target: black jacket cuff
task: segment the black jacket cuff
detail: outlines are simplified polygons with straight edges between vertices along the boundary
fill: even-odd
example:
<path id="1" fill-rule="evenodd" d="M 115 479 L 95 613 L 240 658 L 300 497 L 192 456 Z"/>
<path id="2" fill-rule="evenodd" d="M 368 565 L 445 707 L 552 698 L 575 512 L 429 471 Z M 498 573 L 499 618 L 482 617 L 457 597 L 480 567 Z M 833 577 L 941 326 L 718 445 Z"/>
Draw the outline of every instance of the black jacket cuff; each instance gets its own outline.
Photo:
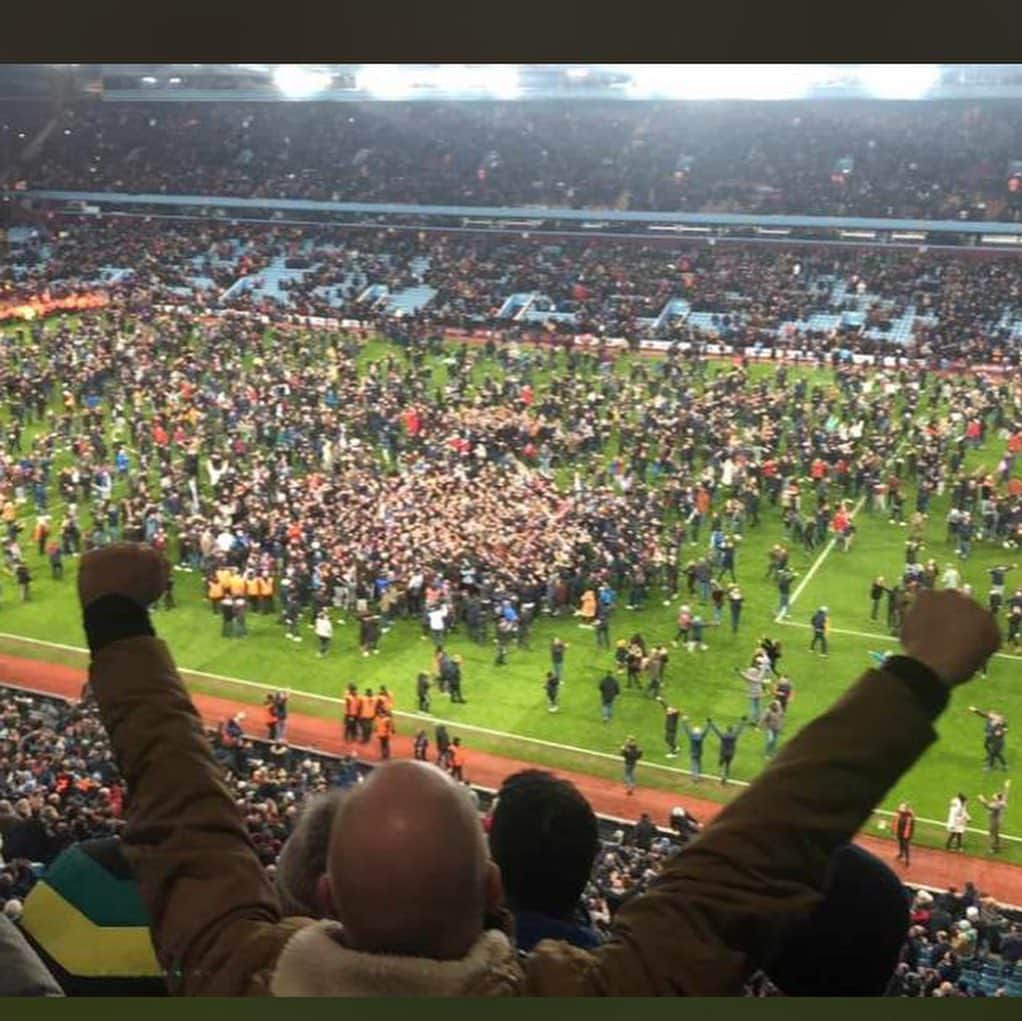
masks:
<path id="1" fill-rule="evenodd" d="M 945 710 L 949 700 L 950 691 L 947 685 L 943 683 L 935 672 L 918 660 L 907 656 L 896 655 L 890 657 L 884 662 L 882 670 L 903 682 L 913 693 L 934 720 Z"/>
<path id="2" fill-rule="evenodd" d="M 94 655 L 103 648 L 119 640 L 140 636 L 155 637 L 155 632 L 152 626 L 147 609 L 129 597 L 113 594 L 101 597 L 90 604 L 84 611 L 84 627 L 90 652 Z"/>

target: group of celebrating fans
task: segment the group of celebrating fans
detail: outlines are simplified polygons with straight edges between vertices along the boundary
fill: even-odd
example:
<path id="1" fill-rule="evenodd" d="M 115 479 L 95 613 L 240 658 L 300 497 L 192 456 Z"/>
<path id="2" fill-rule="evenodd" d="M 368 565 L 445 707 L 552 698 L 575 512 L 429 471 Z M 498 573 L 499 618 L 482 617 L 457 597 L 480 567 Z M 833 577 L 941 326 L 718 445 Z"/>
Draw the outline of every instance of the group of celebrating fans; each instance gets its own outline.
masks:
<path id="1" fill-rule="evenodd" d="M 813 552 L 832 537 L 842 551 L 853 549 L 855 503 L 906 528 L 905 574 L 890 583 L 877 577 L 870 592 L 874 615 L 886 597 L 888 623 L 894 631 L 918 591 L 938 584 L 937 561 L 922 562 L 922 528 L 935 493 L 951 495 L 948 538 L 960 561 L 976 540 L 1011 549 L 1022 545 L 1022 492 L 1013 470 L 1021 441 L 1018 380 L 943 375 L 927 368 L 878 371 L 839 360 L 828 385 L 816 384 L 782 364 L 756 377 L 744 361 L 711 373 L 705 357 L 673 347 L 657 362 L 636 361 L 619 373 L 609 352 L 556 343 L 540 348 L 465 344 L 441 349 L 411 336 L 368 363 L 352 334 L 279 328 L 272 340 L 243 320 L 202 321 L 185 314 L 150 314 L 130 323 L 116 305 L 43 336 L 36 325 L 9 333 L 5 382 L 13 421 L 5 463 L 9 562 L 20 563 L 18 506 L 32 498 L 38 510 L 35 539 L 55 549 L 56 559 L 121 537 L 146 541 L 172 555 L 178 569 L 201 572 L 224 638 L 245 639 L 248 613 L 278 614 L 286 639 L 301 643 L 303 625 L 313 628 L 320 656 L 327 656 L 342 614 L 357 619 L 359 649 L 370 657 L 397 617 L 416 618 L 437 647 L 459 626 L 476 642 L 496 641 L 498 666 L 514 645 L 525 647 L 536 616 L 575 613 L 609 650 L 609 617 L 659 597 L 680 601 L 674 642 L 692 654 L 707 650 L 707 628 L 725 621 L 739 633 L 745 596 L 739 582 L 742 537 L 766 514 L 781 516 L 786 538 L 770 550 L 766 575 L 778 588 L 777 617 L 787 615 L 794 577 L 789 548 Z M 777 671 L 768 639 L 742 674 L 749 701 L 748 725 L 762 728 L 769 756 L 783 727 L 792 681 Z M 691 773 L 701 775 L 702 742 L 711 732 L 721 740 L 721 778 L 726 782 L 743 720 L 727 727 L 692 725 L 666 704 L 668 754 L 675 755 L 679 725 L 689 740 Z M 659 698 L 668 651 L 636 637 L 618 644 L 618 664 L 631 687 L 647 677 L 650 697 Z M 990 607 L 1006 617 L 1010 641 L 1017 643 L 1022 596 L 1004 594 L 1010 563 L 991 571 Z M 384 754 L 394 721 L 374 695 L 372 713 L 356 713 L 363 741 L 374 734 Z M 966 454 L 992 436 L 1004 446 L 996 470 L 966 468 Z M 441 656 L 433 680 L 462 701 L 458 657 Z M 820 606 L 811 614 L 812 650 L 828 654 L 828 611 Z M 545 690 L 551 711 L 559 709 L 557 657 Z M 429 350 L 444 352 L 442 382 L 436 380 Z M 959 573 L 949 565 L 940 586 L 961 588 Z M 49 533 L 54 480 L 62 508 Z M 600 681 L 605 720 L 616 696 Z M 73 465 L 54 469 L 65 448 L 76 454 Z M 552 371 L 560 377 L 554 394 L 542 381 Z"/>

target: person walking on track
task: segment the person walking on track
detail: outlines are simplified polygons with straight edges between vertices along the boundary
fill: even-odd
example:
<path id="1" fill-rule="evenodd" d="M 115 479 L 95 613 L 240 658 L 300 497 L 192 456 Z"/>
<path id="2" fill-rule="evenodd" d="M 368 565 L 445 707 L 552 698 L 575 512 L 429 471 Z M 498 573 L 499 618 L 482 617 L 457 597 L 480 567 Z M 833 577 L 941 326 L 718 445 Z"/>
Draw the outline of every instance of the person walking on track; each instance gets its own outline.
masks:
<path id="1" fill-rule="evenodd" d="M 988 831 L 991 853 L 999 853 L 1002 848 L 1000 836 L 1003 816 L 1007 806 L 1007 794 L 1010 787 L 1010 780 L 1006 780 L 1003 790 L 995 794 L 989 800 L 980 794 L 977 799 L 988 810 Z"/>
<path id="2" fill-rule="evenodd" d="M 907 868 L 910 863 L 910 851 L 911 841 L 914 835 L 915 817 L 910 805 L 906 802 L 901 802 L 896 815 L 894 828 L 898 846 L 897 861 L 902 862 Z"/>
<path id="3" fill-rule="evenodd" d="M 636 784 L 635 773 L 636 767 L 643 754 L 634 737 L 629 736 L 621 749 L 621 754 L 624 766 L 624 781 L 627 795 L 633 795 Z"/>
<path id="4" fill-rule="evenodd" d="M 946 845 L 947 850 L 963 851 L 963 839 L 966 828 L 971 819 L 967 809 L 967 799 L 964 794 L 960 793 L 950 800 L 947 823 L 948 837 Z"/>

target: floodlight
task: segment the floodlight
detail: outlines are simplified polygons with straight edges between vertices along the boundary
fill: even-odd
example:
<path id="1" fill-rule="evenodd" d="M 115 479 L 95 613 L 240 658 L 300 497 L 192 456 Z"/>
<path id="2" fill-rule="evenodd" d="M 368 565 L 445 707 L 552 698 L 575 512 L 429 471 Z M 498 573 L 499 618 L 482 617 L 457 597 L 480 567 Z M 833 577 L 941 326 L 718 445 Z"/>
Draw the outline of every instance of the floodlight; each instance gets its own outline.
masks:
<path id="1" fill-rule="evenodd" d="M 630 68 L 625 64 L 624 68 L 630 75 L 627 84 L 628 91 L 637 97 L 657 97 L 680 98 L 684 87 L 680 76 L 681 68 L 677 65 L 635 65 Z"/>
<path id="2" fill-rule="evenodd" d="M 746 65 L 733 68 L 731 72 L 735 90 L 740 94 L 736 97 L 758 100 L 791 100 L 805 98 L 826 73 L 826 69 L 817 65 Z"/>
<path id="3" fill-rule="evenodd" d="M 747 65 L 701 64 L 697 65 L 636 65 L 627 69 L 630 76 L 628 88 L 637 97 L 655 97 L 685 100 L 781 100 L 804 98 L 827 69 L 816 65 Z"/>
<path id="4" fill-rule="evenodd" d="M 330 75 L 322 71 L 302 65 L 278 65 L 273 72 L 273 83 L 285 97 L 296 99 L 307 98 L 325 90 L 330 84 Z"/>
<path id="5" fill-rule="evenodd" d="M 498 99 L 514 99 L 520 95 L 521 87 L 518 69 L 511 65 L 492 65 L 484 69 L 483 84 L 484 89 Z"/>
<path id="6" fill-rule="evenodd" d="M 882 99 L 903 99 L 910 100 L 923 98 L 940 80 L 940 69 L 938 65 L 922 64 L 895 65 L 890 64 L 862 65 L 858 73 L 859 80 L 872 96 Z"/>
<path id="7" fill-rule="evenodd" d="M 378 65 L 363 65 L 356 74 L 356 82 L 358 89 L 381 99 L 403 99 L 411 92 L 412 86 L 406 69 L 396 65 L 376 64 Z"/>
<path id="8" fill-rule="evenodd" d="M 520 94 L 520 84 L 518 68 L 512 65 L 461 65 L 451 64 L 423 69 L 416 69 L 414 73 L 415 82 L 452 96 L 485 95 L 500 99 L 514 99 Z"/>

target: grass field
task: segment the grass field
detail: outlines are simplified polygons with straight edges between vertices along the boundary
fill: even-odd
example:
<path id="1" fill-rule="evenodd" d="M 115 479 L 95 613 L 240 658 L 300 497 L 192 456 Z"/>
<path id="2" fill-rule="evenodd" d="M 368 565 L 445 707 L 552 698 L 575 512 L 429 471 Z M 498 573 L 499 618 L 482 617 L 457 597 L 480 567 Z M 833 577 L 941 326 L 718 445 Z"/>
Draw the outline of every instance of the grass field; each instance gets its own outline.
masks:
<path id="1" fill-rule="evenodd" d="M 747 597 L 740 632 L 732 636 L 725 613 L 724 627 L 706 629 L 707 651 L 693 654 L 674 648 L 666 673 L 665 695 L 694 720 L 736 721 L 746 710 L 744 683 L 733 670 L 746 665 L 757 638 L 765 633 L 784 641 L 784 666 L 796 685 L 785 737 L 816 715 L 870 664 L 868 650 L 894 647 L 884 628 L 869 620 L 868 582 L 876 575 L 901 576 L 905 530 L 863 510 L 853 551 L 809 554 L 792 548 L 792 565 L 802 584 L 787 622 L 775 623 L 776 589 L 764 579 L 768 548 L 784 537 L 777 512 L 764 505 L 762 526 L 748 530 L 737 556 L 737 573 Z M 457 634 L 448 645 L 463 656 L 465 705 L 452 705 L 440 695 L 433 698 L 435 715 L 460 727 L 470 747 L 512 754 L 552 766 L 619 776 L 618 750 L 626 734 L 635 734 L 645 751 L 639 781 L 722 801 L 737 792 L 708 778 L 694 785 L 681 768 L 687 757 L 666 759 L 660 708 L 643 695 L 623 690 L 612 724 L 601 723 L 596 682 L 613 659 L 574 618 L 540 619 L 531 632 L 531 651 L 511 650 L 506 667 L 494 668 L 494 647 L 479 647 Z M 414 709 L 415 674 L 430 668 L 432 645 L 421 639 L 417 623 L 402 620 L 380 641 L 381 655 L 367 659 L 358 654 L 356 626 L 337 627 L 331 655 L 320 661 L 310 627 L 301 646 L 286 640 L 277 617 L 250 614 L 248 639 L 221 639 L 219 619 L 209 611 L 199 574 L 175 573 L 178 609 L 157 614 L 156 625 L 184 669 L 218 677 L 190 675 L 190 683 L 206 691 L 258 702 L 259 690 L 226 680 L 236 678 L 337 698 L 350 681 L 363 686 L 384 683 L 395 693 L 399 711 Z M 991 795 L 1004 779 L 982 772 L 982 721 L 966 711 L 971 703 L 1005 712 L 1011 722 L 1022 710 L 1022 658 L 1002 654 L 990 664 L 989 675 L 958 691 L 939 725 L 941 740 L 886 798 L 885 809 L 909 799 L 920 817 L 943 823 L 949 798 L 956 792 Z M 0 607 L 0 630 L 7 635 L 83 647 L 71 566 L 62 582 L 51 581 L 45 563 L 32 548 L 27 554 L 36 576 L 31 604 L 17 603 L 13 582 L 6 582 Z M 611 640 L 640 632 L 649 642 L 672 639 L 679 600 L 666 607 L 657 591 L 644 609 L 632 612 L 620 605 L 611 622 Z M 542 684 L 549 660 L 548 645 L 556 634 L 569 642 L 559 714 L 548 714 Z M 732 777 L 748 781 L 764 767 L 763 737 L 747 730 L 740 741 Z M 986 568 L 1010 555 L 979 542 L 962 572 L 982 600 L 988 590 Z M 809 654 L 808 619 L 821 603 L 831 608 L 831 654 L 827 660 Z M 932 503 L 926 553 L 943 564 L 954 558 L 944 539 L 945 496 Z M 39 658 L 81 662 L 80 654 L 1 638 L 0 650 Z M 296 697 L 295 709 L 337 716 L 333 703 Z M 922 843 L 943 842 L 943 826 L 922 824 L 918 832 Z M 1004 858 L 1022 862 L 1022 840 L 1008 840 Z M 987 841 L 978 833 L 967 836 L 967 850 L 983 854 Z M 972 457 L 992 461 L 1001 452 L 996 439 Z M 973 828 L 985 828 L 985 813 L 977 802 L 972 808 Z M 711 738 L 703 764 L 712 773 L 717 745 Z M 1010 805 L 1004 831 L 1022 835 Z M 386 345 L 372 344 L 363 358 L 378 357 Z M 404 718 L 398 724 L 406 733 L 416 722 Z M 1022 570 L 1008 581 L 1022 583 Z"/>

